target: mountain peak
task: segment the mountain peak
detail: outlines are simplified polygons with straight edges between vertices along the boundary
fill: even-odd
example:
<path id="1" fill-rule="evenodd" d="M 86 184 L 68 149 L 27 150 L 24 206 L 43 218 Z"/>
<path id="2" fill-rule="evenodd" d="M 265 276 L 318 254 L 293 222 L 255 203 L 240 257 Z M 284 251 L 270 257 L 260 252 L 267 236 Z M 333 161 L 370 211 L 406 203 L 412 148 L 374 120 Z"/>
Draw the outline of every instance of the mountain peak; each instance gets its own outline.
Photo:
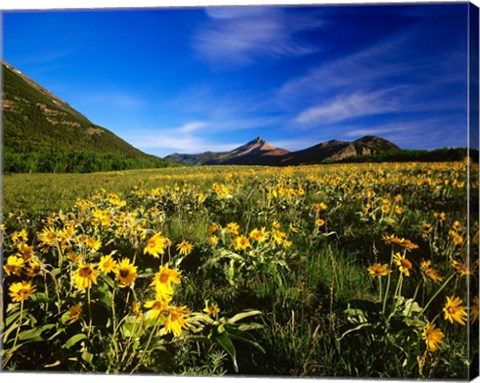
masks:
<path id="1" fill-rule="evenodd" d="M 248 142 L 247 145 L 254 144 L 259 144 L 261 145 L 266 143 L 266 141 L 262 138 L 259 136 L 258 135 L 255 139 Z"/>

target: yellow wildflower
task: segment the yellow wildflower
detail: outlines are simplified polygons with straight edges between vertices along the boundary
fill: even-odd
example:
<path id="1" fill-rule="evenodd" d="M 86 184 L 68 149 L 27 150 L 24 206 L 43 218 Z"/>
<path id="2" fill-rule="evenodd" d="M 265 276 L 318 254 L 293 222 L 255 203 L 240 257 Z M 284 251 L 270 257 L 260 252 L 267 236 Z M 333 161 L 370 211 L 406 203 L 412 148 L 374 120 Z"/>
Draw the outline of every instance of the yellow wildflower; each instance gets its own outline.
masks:
<path id="1" fill-rule="evenodd" d="M 186 255 L 190 254 L 193 249 L 193 246 L 189 243 L 184 241 L 177 245 L 177 252 L 178 250 L 181 255 Z"/>
<path id="2" fill-rule="evenodd" d="M 31 281 L 23 281 L 21 282 L 17 282 L 12 284 L 9 288 L 9 294 L 12 298 L 13 303 L 14 302 L 18 302 L 23 301 L 28 299 L 30 295 L 34 293 L 36 291 L 36 287 L 32 285 Z"/>
<path id="3" fill-rule="evenodd" d="M 57 243 L 59 238 L 59 234 L 58 230 L 54 227 L 53 226 L 49 226 L 42 231 L 37 234 L 39 239 L 41 243 L 40 246 L 49 246 L 51 247 L 56 246 Z"/>
<path id="4" fill-rule="evenodd" d="M 369 274 L 373 277 L 381 277 L 386 276 L 392 271 L 388 269 L 388 264 L 383 264 L 377 263 L 373 265 L 368 267 Z"/>
<path id="5" fill-rule="evenodd" d="M 147 242 L 147 244 L 144 249 L 144 254 L 149 254 L 157 258 L 164 253 L 166 245 L 164 236 L 163 238 L 158 232 L 157 234 L 153 235 Z"/>
<path id="6" fill-rule="evenodd" d="M 165 320 L 165 329 L 167 333 L 172 332 L 176 336 L 180 336 L 182 333 L 182 329 L 187 328 L 187 325 L 185 321 L 185 318 L 189 313 L 185 306 L 180 307 L 169 307 L 167 316 Z"/>
<path id="7" fill-rule="evenodd" d="M 203 311 L 210 316 L 214 318 L 218 317 L 219 312 L 220 312 L 219 308 L 217 304 L 213 303 L 209 305 L 207 300 L 205 307 Z"/>
<path id="8" fill-rule="evenodd" d="M 77 305 L 70 306 L 67 312 L 67 315 L 69 319 L 68 324 L 70 325 L 77 321 L 80 318 L 82 310 L 82 306 L 81 304 L 77 304 Z"/>
<path id="9" fill-rule="evenodd" d="M 15 256 L 16 255 L 12 255 L 7 258 L 7 262 L 3 267 L 5 272 L 7 276 L 14 275 L 19 276 L 24 266 L 24 262 L 23 258 Z"/>
<path id="10" fill-rule="evenodd" d="M 427 260 L 422 262 L 420 267 L 422 272 L 423 273 L 428 277 L 434 281 L 439 282 L 437 281 L 441 281 L 444 279 L 439 275 L 438 275 L 437 271 L 430 266 L 431 264 L 431 260 Z"/>
<path id="11" fill-rule="evenodd" d="M 106 256 L 102 256 L 98 265 L 99 270 L 100 270 L 105 273 L 108 273 L 114 270 L 116 266 L 116 262 L 115 261 L 112 257 L 111 255 L 104 255 Z"/>
<path id="12" fill-rule="evenodd" d="M 94 269 L 92 264 L 82 263 L 79 267 L 75 272 L 73 277 L 76 285 L 78 289 L 82 290 L 86 288 L 90 288 L 91 284 L 94 283 L 96 284 L 97 271 Z"/>
<path id="13" fill-rule="evenodd" d="M 118 280 L 120 284 L 120 287 L 127 287 L 133 284 L 138 275 L 137 272 L 137 267 L 127 258 L 123 258 L 121 262 L 116 264 L 114 270 L 115 276 L 115 280 Z"/>
<path id="14" fill-rule="evenodd" d="M 410 275 L 410 271 L 408 270 L 412 269 L 412 264 L 409 260 L 405 258 L 405 255 L 398 252 L 394 254 L 393 258 L 393 262 L 398 268 L 400 272 L 402 272 L 405 276 L 409 277 Z"/>
<path id="15" fill-rule="evenodd" d="M 449 321 L 452 325 L 454 321 L 455 321 L 462 325 L 465 325 L 465 320 L 467 319 L 466 306 L 461 306 L 462 300 L 458 297 L 451 296 L 453 297 L 446 297 L 447 300 L 443 309 L 444 315 L 444 319 Z"/>
<path id="16" fill-rule="evenodd" d="M 235 251 L 236 250 L 244 250 L 251 246 L 249 241 L 247 237 L 243 235 L 236 237 L 233 241 Z"/>
<path id="17" fill-rule="evenodd" d="M 424 339 L 427 346 L 427 350 L 433 352 L 439 349 L 440 345 L 444 342 L 442 340 L 444 337 L 444 335 L 440 329 L 436 328 L 434 324 L 432 324 L 428 323 L 425 328 L 422 334 L 422 336 Z"/>

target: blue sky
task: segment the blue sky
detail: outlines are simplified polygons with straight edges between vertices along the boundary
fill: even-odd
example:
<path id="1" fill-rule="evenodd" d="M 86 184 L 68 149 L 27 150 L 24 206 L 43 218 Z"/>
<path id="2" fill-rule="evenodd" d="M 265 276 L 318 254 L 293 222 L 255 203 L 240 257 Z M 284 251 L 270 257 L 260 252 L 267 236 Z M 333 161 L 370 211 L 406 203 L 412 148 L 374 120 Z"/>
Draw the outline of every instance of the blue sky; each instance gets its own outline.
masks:
<path id="1" fill-rule="evenodd" d="M 467 112 L 467 3 L 451 4 L 403 4 L 388 6 L 364 5 L 213 7 L 63 11 L 8 11 L 3 13 L 3 59 L 66 101 L 96 124 L 103 126 L 147 153 L 164 156 L 173 152 L 188 153 L 229 150 L 259 136 L 276 146 L 296 151 L 329 139 L 353 140 L 368 134 L 380 135 L 403 148 L 429 149 L 447 146 L 466 146 Z"/>

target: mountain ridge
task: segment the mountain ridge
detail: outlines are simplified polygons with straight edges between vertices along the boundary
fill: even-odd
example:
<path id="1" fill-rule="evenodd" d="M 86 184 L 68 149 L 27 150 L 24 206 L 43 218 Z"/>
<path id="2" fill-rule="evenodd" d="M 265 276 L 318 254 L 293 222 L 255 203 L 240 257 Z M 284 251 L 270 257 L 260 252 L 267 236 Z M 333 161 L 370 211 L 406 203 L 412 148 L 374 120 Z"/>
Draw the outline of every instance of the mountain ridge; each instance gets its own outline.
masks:
<path id="1" fill-rule="evenodd" d="M 35 172 L 39 171 L 50 172 L 55 171 L 59 172 L 113 170 L 142 167 L 160 167 L 169 166 L 170 162 L 159 157 L 147 154 L 136 148 L 107 129 L 94 123 L 63 100 L 5 61 L 0 60 L 2 73 L 2 113 L 4 170 L 8 172 Z"/>
<path id="2" fill-rule="evenodd" d="M 185 154 L 173 153 L 163 158 L 183 164 L 194 165 L 260 165 L 281 166 L 319 163 L 340 161 L 351 157 L 376 154 L 380 152 L 389 151 L 399 151 L 400 149 L 397 145 L 387 140 L 377 136 L 368 135 L 352 141 L 328 140 L 301 150 L 293 151 L 275 147 L 269 144 L 262 138 L 258 137 L 228 152 L 213 152 L 209 151 L 196 154 Z"/>

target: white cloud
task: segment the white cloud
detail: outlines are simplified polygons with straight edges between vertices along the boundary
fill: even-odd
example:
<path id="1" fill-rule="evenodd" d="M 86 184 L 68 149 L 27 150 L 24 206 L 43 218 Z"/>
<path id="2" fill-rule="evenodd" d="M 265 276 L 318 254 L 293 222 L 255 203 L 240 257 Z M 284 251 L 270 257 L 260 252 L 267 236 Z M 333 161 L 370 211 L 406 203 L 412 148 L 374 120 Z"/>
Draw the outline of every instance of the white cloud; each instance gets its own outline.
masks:
<path id="1" fill-rule="evenodd" d="M 142 150 L 150 152 L 154 149 L 157 155 L 164 156 L 176 152 L 192 154 L 208 151 L 228 151 L 243 144 L 233 141 L 228 141 L 223 143 L 219 143 L 219 133 L 243 129 L 250 125 L 254 125 L 254 122 L 242 121 L 230 121 L 222 125 L 204 121 L 192 121 L 176 127 L 162 127 L 146 129 L 138 129 L 127 133 L 122 137 L 135 146 Z"/>
<path id="2" fill-rule="evenodd" d="M 319 27 L 322 23 L 314 17 L 287 15 L 277 8 L 257 7 L 219 7 L 215 8 L 207 8 L 206 12 L 210 19 L 200 28 L 194 38 L 194 48 L 201 57 L 212 63 L 247 65 L 259 57 L 279 57 L 304 55 L 317 52 L 319 47 L 294 41 L 293 36 L 296 32 Z"/>
<path id="3" fill-rule="evenodd" d="M 356 117 L 365 116 L 394 111 L 399 106 L 396 97 L 400 88 L 396 88 L 388 89 L 369 93 L 363 92 L 357 92 L 344 96 L 337 96 L 335 99 L 322 104 L 310 107 L 302 111 L 295 117 L 294 122 L 304 125 L 309 125 L 315 123 L 333 123 Z"/>
<path id="4" fill-rule="evenodd" d="M 350 92 L 358 91 L 377 86 L 383 81 L 394 76 L 398 77 L 406 73 L 413 72 L 417 69 L 410 64 L 403 63 L 397 59 L 398 53 L 411 37 L 411 33 L 405 33 L 393 38 L 379 43 L 345 57 L 330 61 L 318 67 L 313 68 L 303 75 L 289 80 L 280 87 L 277 93 L 277 100 L 281 105 L 286 106 L 294 104 L 300 100 L 313 99 L 320 96 L 330 95 L 346 89 Z"/>
<path id="5" fill-rule="evenodd" d="M 215 138 L 211 139 L 207 139 L 200 136 L 188 135 L 179 134 L 178 129 L 165 129 L 167 130 L 137 132 L 131 140 L 132 145 L 142 150 L 152 152 L 153 148 L 159 156 L 165 156 L 174 152 L 193 154 L 208 151 L 222 152 L 223 151 L 229 151 L 243 144 L 234 142 L 219 144 Z"/>
<path id="6" fill-rule="evenodd" d="M 197 122 L 193 122 L 185 124 L 179 128 L 178 127 L 178 131 L 184 133 L 188 133 L 205 129 L 208 125 L 208 124 L 204 122 L 199 121 Z"/>

